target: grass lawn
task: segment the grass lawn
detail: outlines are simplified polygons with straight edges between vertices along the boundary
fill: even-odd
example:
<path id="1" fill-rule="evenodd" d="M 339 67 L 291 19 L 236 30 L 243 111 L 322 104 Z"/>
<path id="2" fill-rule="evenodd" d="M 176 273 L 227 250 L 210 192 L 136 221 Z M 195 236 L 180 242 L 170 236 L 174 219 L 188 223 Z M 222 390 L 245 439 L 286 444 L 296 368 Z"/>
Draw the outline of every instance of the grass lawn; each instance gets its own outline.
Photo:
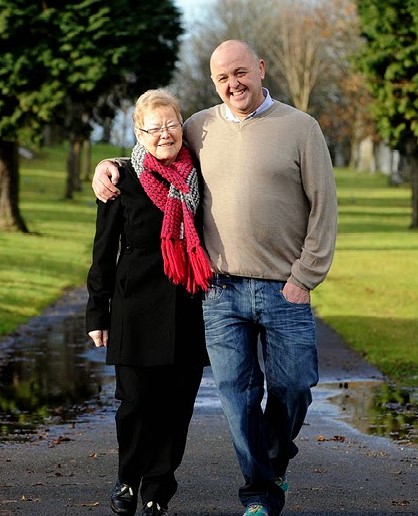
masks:
<path id="1" fill-rule="evenodd" d="M 334 263 L 326 281 L 313 292 L 312 299 L 316 313 L 342 336 L 345 341 L 396 382 L 411 384 L 417 383 L 418 371 L 418 232 L 408 230 L 411 214 L 409 187 L 389 187 L 387 178 L 378 174 L 369 174 L 338 168 L 336 174 L 339 203 L 339 233 Z M 96 210 L 95 199 L 89 181 L 83 184 L 82 192 L 78 192 L 73 200 L 64 200 L 67 149 L 61 146 L 42 150 L 35 159 L 21 161 L 20 207 L 31 234 L 0 232 L 0 336 L 10 333 L 29 318 L 38 314 L 61 295 L 65 289 L 83 285 L 90 262 Z M 119 148 L 102 145 L 94 145 L 92 159 L 93 167 L 102 157 L 120 155 Z"/>
<path id="2" fill-rule="evenodd" d="M 361 353 L 384 373 L 395 380 L 416 385 L 418 380 L 418 232 L 409 230 L 411 215 L 410 189 L 406 187 L 389 187 L 387 178 L 378 174 L 368 174 L 340 168 L 336 173 L 339 202 L 339 229 L 335 259 L 326 281 L 313 292 L 313 302 L 317 314 L 341 335 L 348 344 Z"/>
<path id="3" fill-rule="evenodd" d="M 92 240 L 94 234 L 96 210 L 95 198 L 89 181 L 82 184 L 82 192 L 77 192 L 73 200 L 65 200 L 67 146 L 42 149 L 33 160 L 21 159 L 20 166 L 20 209 L 30 232 L 29 234 L 0 232 L 0 335 L 8 334 L 29 318 L 38 314 L 47 306 L 56 300 L 66 289 L 84 284 L 91 257 Z M 92 148 L 92 166 L 104 157 L 120 153 L 118 148 L 98 144 Z"/>

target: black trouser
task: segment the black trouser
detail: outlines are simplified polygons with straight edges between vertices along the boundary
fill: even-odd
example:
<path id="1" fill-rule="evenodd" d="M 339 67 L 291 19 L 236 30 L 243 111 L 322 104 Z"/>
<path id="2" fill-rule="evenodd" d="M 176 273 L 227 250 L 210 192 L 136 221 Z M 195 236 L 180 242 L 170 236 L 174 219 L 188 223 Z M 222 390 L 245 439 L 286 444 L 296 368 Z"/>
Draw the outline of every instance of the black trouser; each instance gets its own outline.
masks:
<path id="1" fill-rule="evenodd" d="M 122 366 L 115 366 L 116 374 L 116 388 L 115 397 L 121 402 L 115 417 L 119 452 L 119 480 L 135 489 L 139 488 L 142 502 L 154 501 L 165 507 L 178 489 L 174 473 L 180 464 L 185 450 L 188 428 L 193 412 L 194 404 L 203 373 L 203 367 L 186 365 L 171 365 L 145 368 Z"/>

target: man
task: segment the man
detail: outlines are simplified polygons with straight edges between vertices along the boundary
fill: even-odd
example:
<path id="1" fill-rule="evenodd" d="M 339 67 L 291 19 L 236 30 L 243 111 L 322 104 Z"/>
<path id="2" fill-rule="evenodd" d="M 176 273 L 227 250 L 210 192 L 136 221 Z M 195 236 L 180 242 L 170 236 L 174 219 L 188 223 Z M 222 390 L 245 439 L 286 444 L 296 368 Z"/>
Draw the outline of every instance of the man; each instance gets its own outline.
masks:
<path id="1" fill-rule="evenodd" d="M 192 152 L 200 162 L 204 186 L 203 204 L 204 240 L 215 275 L 203 301 L 206 341 L 212 368 L 245 483 L 239 490 L 239 497 L 246 510 L 243 516 L 278 516 L 285 505 L 286 473 L 289 461 L 299 452 L 294 441 L 300 430 L 312 399 L 310 390 L 318 381 L 315 323 L 310 304 L 310 292 L 325 279 L 332 262 L 336 239 L 337 207 L 335 184 L 329 152 L 318 123 L 309 115 L 272 99 L 262 84 L 265 74 L 265 63 L 246 42 L 228 39 L 215 49 L 210 60 L 211 78 L 223 103 L 192 115 L 184 124 L 184 137 Z M 96 167 L 93 187 L 99 198 L 106 201 L 119 193 L 106 177 L 116 170 L 108 160 Z M 263 412 L 264 380 L 267 388 L 267 402 Z M 262 364 L 259 359 L 261 345 Z"/>

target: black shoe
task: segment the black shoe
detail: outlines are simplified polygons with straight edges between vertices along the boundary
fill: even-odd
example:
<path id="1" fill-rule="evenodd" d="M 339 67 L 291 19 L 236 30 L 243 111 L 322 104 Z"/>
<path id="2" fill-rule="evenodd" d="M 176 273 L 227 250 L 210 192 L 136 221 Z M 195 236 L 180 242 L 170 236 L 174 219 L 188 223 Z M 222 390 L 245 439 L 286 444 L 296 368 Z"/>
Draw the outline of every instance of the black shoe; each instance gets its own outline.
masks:
<path id="1" fill-rule="evenodd" d="M 115 485 L 112 491 L 111 496 L 111 502 L 110 504 L 111 508 L 115 513 L 128 516 L 133 516 L 136 510 L 138 498 L 137 497 L 137 491 L 125 484 L 118 481 Z"/>
<path id="2" fill-rule="evenodd" d="M 168 509 L 160 506 L 158 503 L 151 501 L 146 503 L 145 503 L 142 508 L 141 516 L 168 516 Z"/>

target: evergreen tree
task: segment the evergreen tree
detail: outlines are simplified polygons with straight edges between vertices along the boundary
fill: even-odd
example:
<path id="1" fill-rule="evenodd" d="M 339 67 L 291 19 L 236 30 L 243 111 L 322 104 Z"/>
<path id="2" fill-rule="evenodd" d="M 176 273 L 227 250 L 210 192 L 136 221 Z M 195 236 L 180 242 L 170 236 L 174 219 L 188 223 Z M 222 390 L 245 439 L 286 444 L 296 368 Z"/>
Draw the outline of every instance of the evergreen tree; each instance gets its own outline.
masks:
<path id="1" fill-rule="evenodd" d="M 412 213 L 411 228 L 418 228 L 418 0 L 357 0 L 362 32 L 365 42 L 359 61 L 360 70 L 365 74 L 374 100 L 373 108 L 380 134 L 394 148 L 398 149 L 409 171 L 412 191 Z"/>
<path id="2" fill-rule="evenodd" d="M 103 105 L 103 99 L 113 98 L 113 109 L 126 98 L 133 99 L 148 88 L 167 84 L 173 72 L 178 49 L 178 39 L 181 34 L 180 14 L 171 0 L 162 0 L 157 3 L 152 0 L 78 0 L 71 2 L 56 0 L 0 0 L 0 229 L 28 230 L 19 212 L 18 196 L 19 186 L 18 146 L 22 131 L 30 141 L 39 142 L 45 124 L 60 124 L 64 129 L 64 134 L 70 143 L 67 197 L 71 197 L 78 171 L 80 144 L 89 138 L 96 105 Z"/>

